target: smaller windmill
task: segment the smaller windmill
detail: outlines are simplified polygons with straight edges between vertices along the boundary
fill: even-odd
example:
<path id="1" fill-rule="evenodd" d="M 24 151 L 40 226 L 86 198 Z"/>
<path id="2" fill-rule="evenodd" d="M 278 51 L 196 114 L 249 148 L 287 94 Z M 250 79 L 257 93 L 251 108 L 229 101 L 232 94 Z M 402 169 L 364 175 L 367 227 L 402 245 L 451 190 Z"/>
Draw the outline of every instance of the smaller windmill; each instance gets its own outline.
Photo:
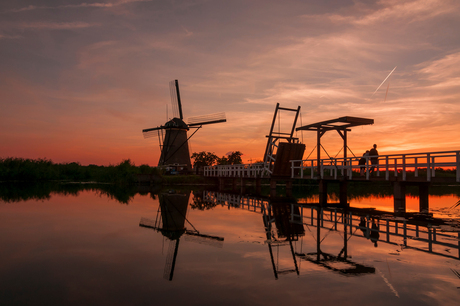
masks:
<path id="1" fill-rule="evenodd" d="M 143 132 L 144 138 L 158 137 L 160 146 L 161 154 L 159 161 L 158 166 L 180 168 L 190 170 L 192 169 L 188 141 L 203 125 L 226 122 L 225 113 L 218 113 L 188 118 L 188 123 L 184 123 L 178 80 L 170 81 L 170 88 L 171 102 L 174 118 L 168 121 L 163 125 L 154 128 L 144 129 Z M 188 137 L 187 133 L 192 128 L 197 129 Z"/>

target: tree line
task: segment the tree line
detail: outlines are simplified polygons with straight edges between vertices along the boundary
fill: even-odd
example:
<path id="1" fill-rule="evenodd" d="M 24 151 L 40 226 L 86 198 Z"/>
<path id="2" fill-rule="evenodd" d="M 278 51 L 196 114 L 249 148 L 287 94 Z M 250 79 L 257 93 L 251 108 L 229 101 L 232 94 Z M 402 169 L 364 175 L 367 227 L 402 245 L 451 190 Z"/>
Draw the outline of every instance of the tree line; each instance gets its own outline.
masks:
<path id="1" fill-rule="evenodd" d="M 160 167 L 152 167 L 145 164 L 138 166 L 134 165 L 130 159 L 124 160 L 118 164 L 106 166 L 100 166 L 92 164 L 84 166 L 77 162 L 65 163 L 55 163 L 48 159 L 30 159 L 7 157 L 9 158 L 0 158 L 0 182 L 23 181 L 64 181 L 87 182 L 97 182 L 121 184 L 130 184 L 137 183 L 137 174 L 152 174 L 160 176 L 164 173 Z M 235 164 L 242 164 L 241 156 L 244 155 L 239 151 L 235 151 L 225 156 L 219 157 L 212 152 L 202 152 L 192 153 L 193 167 L 197 169 L 204 166 Z"/>
<path id="2" fill-rule="evenodd" d="M 219 158 L 215 153 L 202 151 L 200 152 L 196 152 L 192 154 L 191 158 L 194 159 L 193 164 L 193 168 L 197 169 L 202 168 L 206 166 L 221 165 L 227 165 L 242 164 L 242 160 L 241 156 L 244 154 L 239 151 L 234 151 Z"/>
<path id="3" fill-rule="evenodd" d="M 103 166 L 93 165 L 83 166 L 77 162 L 65 163 L 54 163 L 50 160 L 46 159 L 37 159 L 37 160 L 18 158 L 12 158 L 8 158 L 0 159 L 0 181 L 49 181 L 53 180 L 66 181 L 77 181 L 75 182 L 88 181 L 113 183 L 122 184 L 131 184 L 137 182 L 136 174 L 156 174 L 160 175 L 160 170 L 155 167 L 151 167 L 147 165 L 135 166 L 130 159 L 124 160 L 116 165 Z"/>

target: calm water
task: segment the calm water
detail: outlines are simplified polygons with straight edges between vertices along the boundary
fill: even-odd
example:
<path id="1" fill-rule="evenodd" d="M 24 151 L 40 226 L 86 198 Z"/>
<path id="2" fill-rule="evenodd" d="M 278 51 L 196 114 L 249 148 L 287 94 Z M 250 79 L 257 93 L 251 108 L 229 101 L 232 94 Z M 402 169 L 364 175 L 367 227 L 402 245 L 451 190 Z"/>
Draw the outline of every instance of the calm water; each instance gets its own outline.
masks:
<path id="1" fill-rule="evenodd" d="M 374 247 L 375 236 L 368 234 L 373 214 L 353 212 L 352 227 L 344 227 L 334 209 L 322 211 L 322 226 L 318 232 L 317 210 L 304 207 L 303 218 L 295 216 L 293 224 L 289 222 L 290 213 L 300 214 L 300 210 L 280 201 L 273 203 L 267 199 L 239 198 L 235 195 L 198 191 L 173 191 L 133 193 L 126 202 L 108 193 L 88 189 L 76 192 L 52 192 L 47 196 L 22 200 L 18 198 L 0 200 L 0 305 L 7 305 L 277 305 L 288 303 L 335 305 L 373 304 L 378 305 L 457 305 L 460 295 L 460 267 L 458 233 L 442 232 L 439 226 L 429 246 L 427 226 L 420 223 L 418 238 L 408 220 L 406 240 L 402 235 L 404 218 L 381 214 L 373 219 L 379 226 L 378 246 Z M 457 192 L 429 196 L 434 217 L 451 218 L 451 225 L 458 225 L 459 208 L 450 209 L 459 199 Z M 392 211 L 392 198 L 385 194 L 351 197 L 351 206 L 359 208 L 372 206 L 384 211 Z M 408 210 L 416 210 L 418 205 L 415 197 L 408 196 Z M 311 195 L 300 198 L 299 202 L 313 202 L 315 197 Z M 393 220 L 399 220 L 398 234 L 391 227 Z M 391 235 L 386 235 L 386 220 L 389 220 Z M 318 261 L 318 236 L 322 254 Z M 367 227 L 358 227 L 363 217 Z M 244 204 L 235 207 L 232 201 L 239 201 Z M 151 228 L 139 226 L 140 222 Z"/>

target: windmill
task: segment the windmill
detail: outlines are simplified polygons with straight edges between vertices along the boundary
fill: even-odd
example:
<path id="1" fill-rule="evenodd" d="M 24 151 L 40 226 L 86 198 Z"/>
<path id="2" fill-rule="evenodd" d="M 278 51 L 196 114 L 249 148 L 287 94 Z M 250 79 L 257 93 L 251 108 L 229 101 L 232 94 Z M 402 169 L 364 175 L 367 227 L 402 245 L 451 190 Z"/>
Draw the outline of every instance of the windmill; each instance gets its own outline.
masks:
<path id="1" fill-rule="evenodd" d="M 170 87 L 171 103 L 174 117 L 163 125 L 153 128 L 145 129 L 142 131 L 145 138 L 158 137 L 160 146 L 161 154 L 159 161 L 158 166 L 169 167 L 191 171 L 192 168 L 191 163 L 188 141 L 203 125 L 226 122 L 225 113 L 212 114 L 188 118 L 188 123 L 184 123 L 178 80 L 170 81 Z M 188 138 L 187 133 L 192 128 L 197 129 Z"/>

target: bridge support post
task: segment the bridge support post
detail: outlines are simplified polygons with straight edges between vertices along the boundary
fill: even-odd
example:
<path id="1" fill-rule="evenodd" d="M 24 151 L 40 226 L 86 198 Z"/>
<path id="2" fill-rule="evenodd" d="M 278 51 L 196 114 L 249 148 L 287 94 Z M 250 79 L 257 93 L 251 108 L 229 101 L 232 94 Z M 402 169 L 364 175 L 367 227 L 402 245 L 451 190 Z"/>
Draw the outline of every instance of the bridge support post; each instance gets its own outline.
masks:
<path id="1" fill-rule="evenodd" d="M 419 209 L 420 213 L 428 213 L 429 211 L 429 184 L 420 184 L 419 187 Z"/>
<path id="2" fill-rule="evenodd" d="M 240 183 L 240 194 L 244 194 L 246 190 L 246 183 L 243 177 L 242 177 L 239 179 Z"/>
<path id="3" fill-rule="evenodd" d="M 261 179 L 262 178 L 258 177 L 256 179 L 256 192 L 257 194 L 261 194 Z"/>
<path id="4" fill-rule="evenodd" d="M 397 213 L 402 213 L 406 212 L 406 185 L 400 182 L 394 182 L 394 212 Z"/>
<path id="5" fill-rule="evenodd" d="M 326 181 L 322 179 L 320 180 L 319 181 L 319 204 L 322 205 L 326 205 L 327 203 L 327 181 Z"/>
<path id="6" fill-rule="evenodd" d="M 341 181 L 340 184 L 340 196 L 339 194 L 340 204 L 344 207 L 348 207 L 347 189 L 348 185 L 348 181 Z"/>
<path id="7" fill-rule="evenodd" d="M 292 197 L 293 180 L 292 179 L 288 179 L 286 182 L 286 196 L 288 197 Z"/>
<path id="8" fill-rule="evenodd" d="M 220 177 L 218 178 L 219 182 L 219 191 L 220 191 L 224 190 L 225 183 L 225 179 L 222 177 Z"/>
<path id="9" fill-rule="evenodd" d="M 237 178 L 232 178 L 232 189 L 235 193 L 236 189 L 237 183 Z"/>
<path id="10" fill-rule="evenodd" d="M 276 197 L 274 196 L 276 196 L 276 187 L 277 181 L 275 179 L 271 178 L 270 181 L 270 196 Z"/>

